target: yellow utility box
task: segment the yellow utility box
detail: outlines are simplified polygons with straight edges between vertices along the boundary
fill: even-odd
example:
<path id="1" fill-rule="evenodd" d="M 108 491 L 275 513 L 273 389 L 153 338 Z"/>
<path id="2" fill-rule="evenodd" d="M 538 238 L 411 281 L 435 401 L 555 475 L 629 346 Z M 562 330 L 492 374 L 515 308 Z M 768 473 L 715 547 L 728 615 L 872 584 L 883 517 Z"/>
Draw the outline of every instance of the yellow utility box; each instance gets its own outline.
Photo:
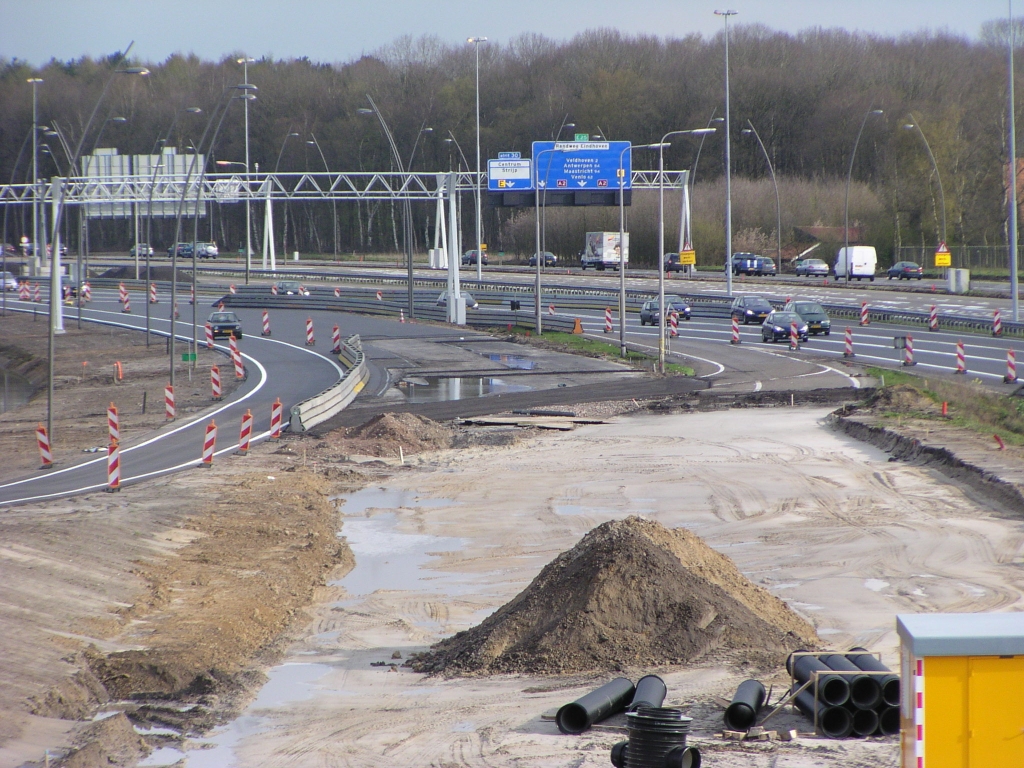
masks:
<path id="1" fill-rule="evenodd" d="M 995 768 L 1024 766 L 1024 613 L 983 613 L 975 614 L 922 614 L 897 616 L 897 630 L 901 640 L 901 742 L 902 768 Z"/>

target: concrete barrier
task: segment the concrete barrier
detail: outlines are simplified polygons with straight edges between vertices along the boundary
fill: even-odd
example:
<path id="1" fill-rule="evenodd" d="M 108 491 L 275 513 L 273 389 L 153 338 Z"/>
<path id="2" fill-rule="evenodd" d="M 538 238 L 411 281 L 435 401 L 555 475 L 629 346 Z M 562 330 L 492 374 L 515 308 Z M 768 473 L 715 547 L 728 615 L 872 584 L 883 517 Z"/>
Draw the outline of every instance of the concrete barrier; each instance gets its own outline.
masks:
<path id="1" fill-rule="evenodd" d="M 342 341 L 339 359 L 347 370 L 341 380 L 319 394 L 295 405 L 290 410 L 290 431 L 303 432 L 339 413 L 361 392 L 369 377 L 369 373 L 359 335 L 354 335 Z"/>

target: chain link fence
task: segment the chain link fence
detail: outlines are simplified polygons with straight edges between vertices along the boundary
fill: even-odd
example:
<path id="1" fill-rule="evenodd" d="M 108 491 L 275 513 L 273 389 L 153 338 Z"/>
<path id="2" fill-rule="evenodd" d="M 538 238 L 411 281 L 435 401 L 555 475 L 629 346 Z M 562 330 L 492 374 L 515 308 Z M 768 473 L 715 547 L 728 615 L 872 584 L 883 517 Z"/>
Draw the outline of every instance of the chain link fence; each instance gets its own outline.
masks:
<path id="1" fill-rule="evenodd" d="M 965 269 L 1008 270 L 1009 255 L 1007 246 L 950 246 L 952 267 Z M 934 267 L 935 246 L 913 246 L 896 248 L 896 261 L 912 261 L 922 265 L 928 270 Z"/>

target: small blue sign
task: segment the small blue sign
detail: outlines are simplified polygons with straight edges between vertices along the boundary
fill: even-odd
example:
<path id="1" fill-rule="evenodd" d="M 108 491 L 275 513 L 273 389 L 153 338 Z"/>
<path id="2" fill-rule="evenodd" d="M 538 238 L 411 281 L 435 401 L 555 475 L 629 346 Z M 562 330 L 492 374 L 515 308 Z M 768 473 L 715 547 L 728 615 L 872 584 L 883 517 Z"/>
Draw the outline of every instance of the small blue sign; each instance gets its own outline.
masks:
<path id="1" fill-rule="evenodd" d="M 498 152 L 498 160 L 516 160 L 521 159 L 521 153 L 518 151 L 508 151 L 504 152 Z"/>
<path id="2" fill-rule="evenodd" d="M 540 189 L 553 188 L 561 190 L 595 190 L 606 191 L 619 189 L 620 166 L 624 189 L 631 189 L 631 162 L 630 141 L 590 141 L 568 142 L 539 141 L 532 144 L 536 186 Z"/>

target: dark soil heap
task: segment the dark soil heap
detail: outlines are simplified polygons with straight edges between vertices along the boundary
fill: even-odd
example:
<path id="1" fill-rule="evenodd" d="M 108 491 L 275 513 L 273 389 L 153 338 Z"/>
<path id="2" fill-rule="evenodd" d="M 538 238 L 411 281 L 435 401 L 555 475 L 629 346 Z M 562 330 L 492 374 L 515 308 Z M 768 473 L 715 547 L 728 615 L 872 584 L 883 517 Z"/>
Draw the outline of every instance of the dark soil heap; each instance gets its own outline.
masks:
<path id="1" fill-rule="evenodd" d="M 375 416 L 359 426 L 333 432 L 326 436 L 332 446 L 344 448 L 347 452 L 360 453 L 376 456 L 390 456 L 399 454 L 399 446 L 405 454 L 449 448 L 452 444 L 453 435 L 452 430 L 426 417 L 409 413 L 384 413 Z"/>
<path id="2" fill-rule="evenodd" d="M 812 626 L 792 612 L 781 600 L 747 580 L 730 560 L 684 529 L 669 530 L 659 523 L 632 517 L 602 524 L 545 567 L 528 588 L 478 626 L 440 642 L 410 663 L 418 671 L 446 675 L 512 673 L 572 673 L 688 663 L 720 651 L 758 663 L 776 663 L 792 650 L 820 643 Z"/>

